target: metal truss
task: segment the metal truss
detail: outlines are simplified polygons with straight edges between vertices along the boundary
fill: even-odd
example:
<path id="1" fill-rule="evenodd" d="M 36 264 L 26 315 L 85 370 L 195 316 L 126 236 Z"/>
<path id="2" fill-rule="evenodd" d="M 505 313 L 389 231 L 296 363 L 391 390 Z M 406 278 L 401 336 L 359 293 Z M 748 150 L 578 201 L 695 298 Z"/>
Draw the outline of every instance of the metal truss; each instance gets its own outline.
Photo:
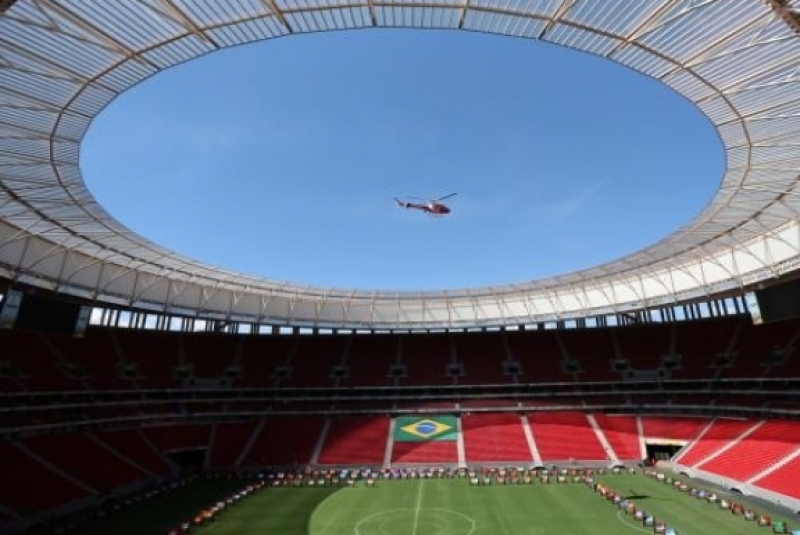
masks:
<path id="1" fill-rule="evenodd" d="M 108 304 L 246 322 L 361 328 L 429 328 L 517 324 L 635 310 L 728 292 L 797 270 L 800 259 L 800 230 L 798 226 L 800 157 L 800 1 L 776 0 L 200 0 L 20 0 L 0 3 L 0 276 Z M 225 47 L 292 34 L 373 27 L 404 27 L 460 30 L 534 39 L 581 50 L 627 66 L 659 81 L 693 102 L 715 127 L 725 150 L 726 168 L 717 194 L 697 217 L 656 244 L 611 263 L 556 277 L 520 284 L 449 291 L 391 293 L 315 287 L 257 278 L 208 266 L 169 251 L 124 227 L 104 210 L 86 189 L 79 168 L 79 145 L 90 122 L 111 100 L 138 82 L 166 68 Z"/>

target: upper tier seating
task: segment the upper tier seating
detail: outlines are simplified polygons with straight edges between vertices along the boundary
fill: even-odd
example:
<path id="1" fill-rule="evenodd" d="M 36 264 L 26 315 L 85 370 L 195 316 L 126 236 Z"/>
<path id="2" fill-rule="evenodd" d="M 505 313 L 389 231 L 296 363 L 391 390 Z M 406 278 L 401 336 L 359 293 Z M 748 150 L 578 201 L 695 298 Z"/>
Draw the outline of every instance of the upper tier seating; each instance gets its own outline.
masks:
<path id="1" fill-rule="evenodd" d="M 454 337 L 458 360 L 463 366 L 464 375 L 458 378 L 458 384 L 501 384 L 510 382 L 510 376 L 504 374 L 503 363 L 505 359 L 504 339 L 492 333 L 465 333 Z"/>
<path id="2" fill-rule="evenodd" d="M 632 370 L 655 370 L 662 366 L 662 357 L 671 353 L 674 337 L 675 325 L 666 326 L 651 324 L 649 325 L 633 325 L 610 331 L 611 335 L 616 343 L 617 353 L 615 358 L 627 361 Z"/>
<path id="3" fill-rule="evenodd" d="M 521 372 L 518 377 L 518 383 L 572 382 L 572 376 L 564 371 L 562 364 L 563 358 L 557 342 L 555 333 L 551 331 L 528 332 L 519 331 L 506 333 L 510 352 L 516 362 L 519 362 Z"/>
<path id="4" fill-rule="evenodd" d="M 114 346 L 110 331 L 98 330 L 89 330 L 84 337 L 55 336 L 49 337 L 52 343 L 68 365 L 74 368 L 80 375 L 82 382 L 89 387 L 96 389 L 130 389 L 135 387 L 131 380 L 122 376 L 124 362 Z"/>
<path id="5" fill-rule="evenodd" d="M 189 336 L 185 336 L 181 338 L 183 349 L 183 361 L 191 371 L 193 377 L 203 380 L 219 380 L 223 378 L 227 369 L 233 366 L 241 343 L 241 339 L 234 341 L 230 340 L 230 336 L 223 333 L 200 333 Z"/>
<path id="6" fill-rule="evenodd" d="M 349 376 L 341 381 L 342 386 L 384 386 L 394 384 L 394 378 L 390 376 L 390 367 L 397 362 L 398 352 L 398 337 L 390 335 L 361 336 L 357 335 L 352 337 L 352 341 L 348 357 Z"/>
<path id="7" fill-rule="evenodd" d="M 607 331 L 599 329 L 577 329 L 573 332 L 555 333 L 561 342 L 566 359 L 578 367 L 575 375 L 583 382 L 616 381 L 620 380 L 621 374 L 612 368 L 612 363 L 616 356 L 616 352 L 612 338 Z"/>
<path id="8" fill-rule="evenodd" d="M 43 335 L 16 331 L 0 330 L 0 345 L 3 349 L 0 361 L 8 362 L 14 373 L 17 384 L 30 391 L 45 390 L 74 390 L 85 389 L 86 385 L 78 379 L 68 377 L 65 371 L 65 363 L 59 360 L 57 355 L 50 347 L 50 340 Z"/>
<path id="9" fill-rule="evenodd" d="M 181 386 L 181 381 L 177 378 L 176 371 L 180 364 L 180 335 L 174 333 L 158 332 L 144 332 L 119 330 L 112 333 L 126 361 L 135 365 L 137 373 L 136 382 L 140 388 L 177 388 Z"/>
<path id="10" fill-rule="evenodd" d="M 348 337 L 329 335 L 318 335 L 316 336 L 298 336 L 298 344 L 291 358 L 291 364 L 292 372 L 290 376 L 281 382 L 281 386 L 310 387 L 330 387 L 335 386 L 336 382 L 333 374 L 335 366 L 342 363 L 346 353 Z"/>
<path id="11" fill-rule="evenodd" d="M 736 339 L 736 335 L 745 324 L 741 318 L 723 318 L 718 319 L 679 323 L 675 339 L 675 354 L 680 356 L 680 364 L 678 368 L 672 371 L 672 377 L 678 379 L 701 379 L 715 376 L 718 371 L 714 366 L 717 355 L 724 353 L 731 348 Z"/>
<path id="12" fill-rule="evenodd" d="M 276 372 L 288 359 L 298 344 L 297 337 L 291 336 L 247 336 L 242 342 L 239 366 L 241 370 L 240 376 L 236 382 L 237 386 L 252 388 L 265 388 L 275 386 L 277 379 Z"/>
<path id="13" fill-rule="evenodd" d="M 399 385 L 453 384 L 453 378 L 447 376 L 448 365 L 452 363 L 451 354 L 451 339 L 448 335 L 438 334 L 424 339 L 420 337 L 408 336 L 402 336 L 402 362 L 408 370 L 408 376 L 401 379 Z"/>

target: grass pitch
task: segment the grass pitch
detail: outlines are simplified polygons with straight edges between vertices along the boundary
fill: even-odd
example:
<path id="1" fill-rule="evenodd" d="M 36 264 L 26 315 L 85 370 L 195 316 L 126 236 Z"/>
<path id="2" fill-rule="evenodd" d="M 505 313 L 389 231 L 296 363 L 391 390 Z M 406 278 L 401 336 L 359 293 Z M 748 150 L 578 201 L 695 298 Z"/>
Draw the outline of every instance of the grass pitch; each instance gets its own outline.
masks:
<path id="1" fill-rule="evenodd" d="M 466 479 L 425 479 L 421 480 L 378 481 L 374 488 L 359 486 L 352 488 L 268 488 L 225 511 L 217 521 L 193 530 L 198 535 L 547 535 L 615 535 L 653 532 L 581 483 L 520 486 L 470 486 Z M 688 496 L 645 475 L 601 475 L 600 481 L 677 530 L 682 535 L 766 535 L 772 532 L 716 506 Z M 146 532 L 129 526 L 105 526 L 106 532 L 121 535 Z"/>

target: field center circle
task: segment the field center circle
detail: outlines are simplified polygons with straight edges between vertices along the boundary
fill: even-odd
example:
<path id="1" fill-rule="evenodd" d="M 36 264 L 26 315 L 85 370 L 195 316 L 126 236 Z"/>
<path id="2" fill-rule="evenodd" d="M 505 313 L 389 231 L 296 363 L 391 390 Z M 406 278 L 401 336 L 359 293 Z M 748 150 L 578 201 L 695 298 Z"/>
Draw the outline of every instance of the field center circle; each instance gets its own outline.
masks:
<path id="1" fill-rule="evenodd" d="M 354 535 L 408 535 L 409 528 L 425 526 L 424 533 L 432 535 L 473 535 L 476 527 L 475 521 L 467 515 L 447 509 L 437 508 L 423 508 L 418 510 L 407 508 L 376 512 L 361 519 L 354 528 Z"/>

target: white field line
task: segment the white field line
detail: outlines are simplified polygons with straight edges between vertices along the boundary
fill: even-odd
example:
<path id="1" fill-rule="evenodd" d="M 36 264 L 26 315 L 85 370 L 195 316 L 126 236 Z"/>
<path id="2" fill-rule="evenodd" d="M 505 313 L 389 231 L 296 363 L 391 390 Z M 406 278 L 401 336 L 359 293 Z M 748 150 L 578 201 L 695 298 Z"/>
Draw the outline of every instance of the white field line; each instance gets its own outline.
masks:
<path id="1" fill-rule="evenodd" d="M 421 508 L 423 489 L 424 479 L 420 479 L 420 484 L 418 488 L 416 503 L 414 511 L 414 521 L 412 529 L 411 535 L 416 535 L 418 527 L 419 521 L 419 516 Z"/>

